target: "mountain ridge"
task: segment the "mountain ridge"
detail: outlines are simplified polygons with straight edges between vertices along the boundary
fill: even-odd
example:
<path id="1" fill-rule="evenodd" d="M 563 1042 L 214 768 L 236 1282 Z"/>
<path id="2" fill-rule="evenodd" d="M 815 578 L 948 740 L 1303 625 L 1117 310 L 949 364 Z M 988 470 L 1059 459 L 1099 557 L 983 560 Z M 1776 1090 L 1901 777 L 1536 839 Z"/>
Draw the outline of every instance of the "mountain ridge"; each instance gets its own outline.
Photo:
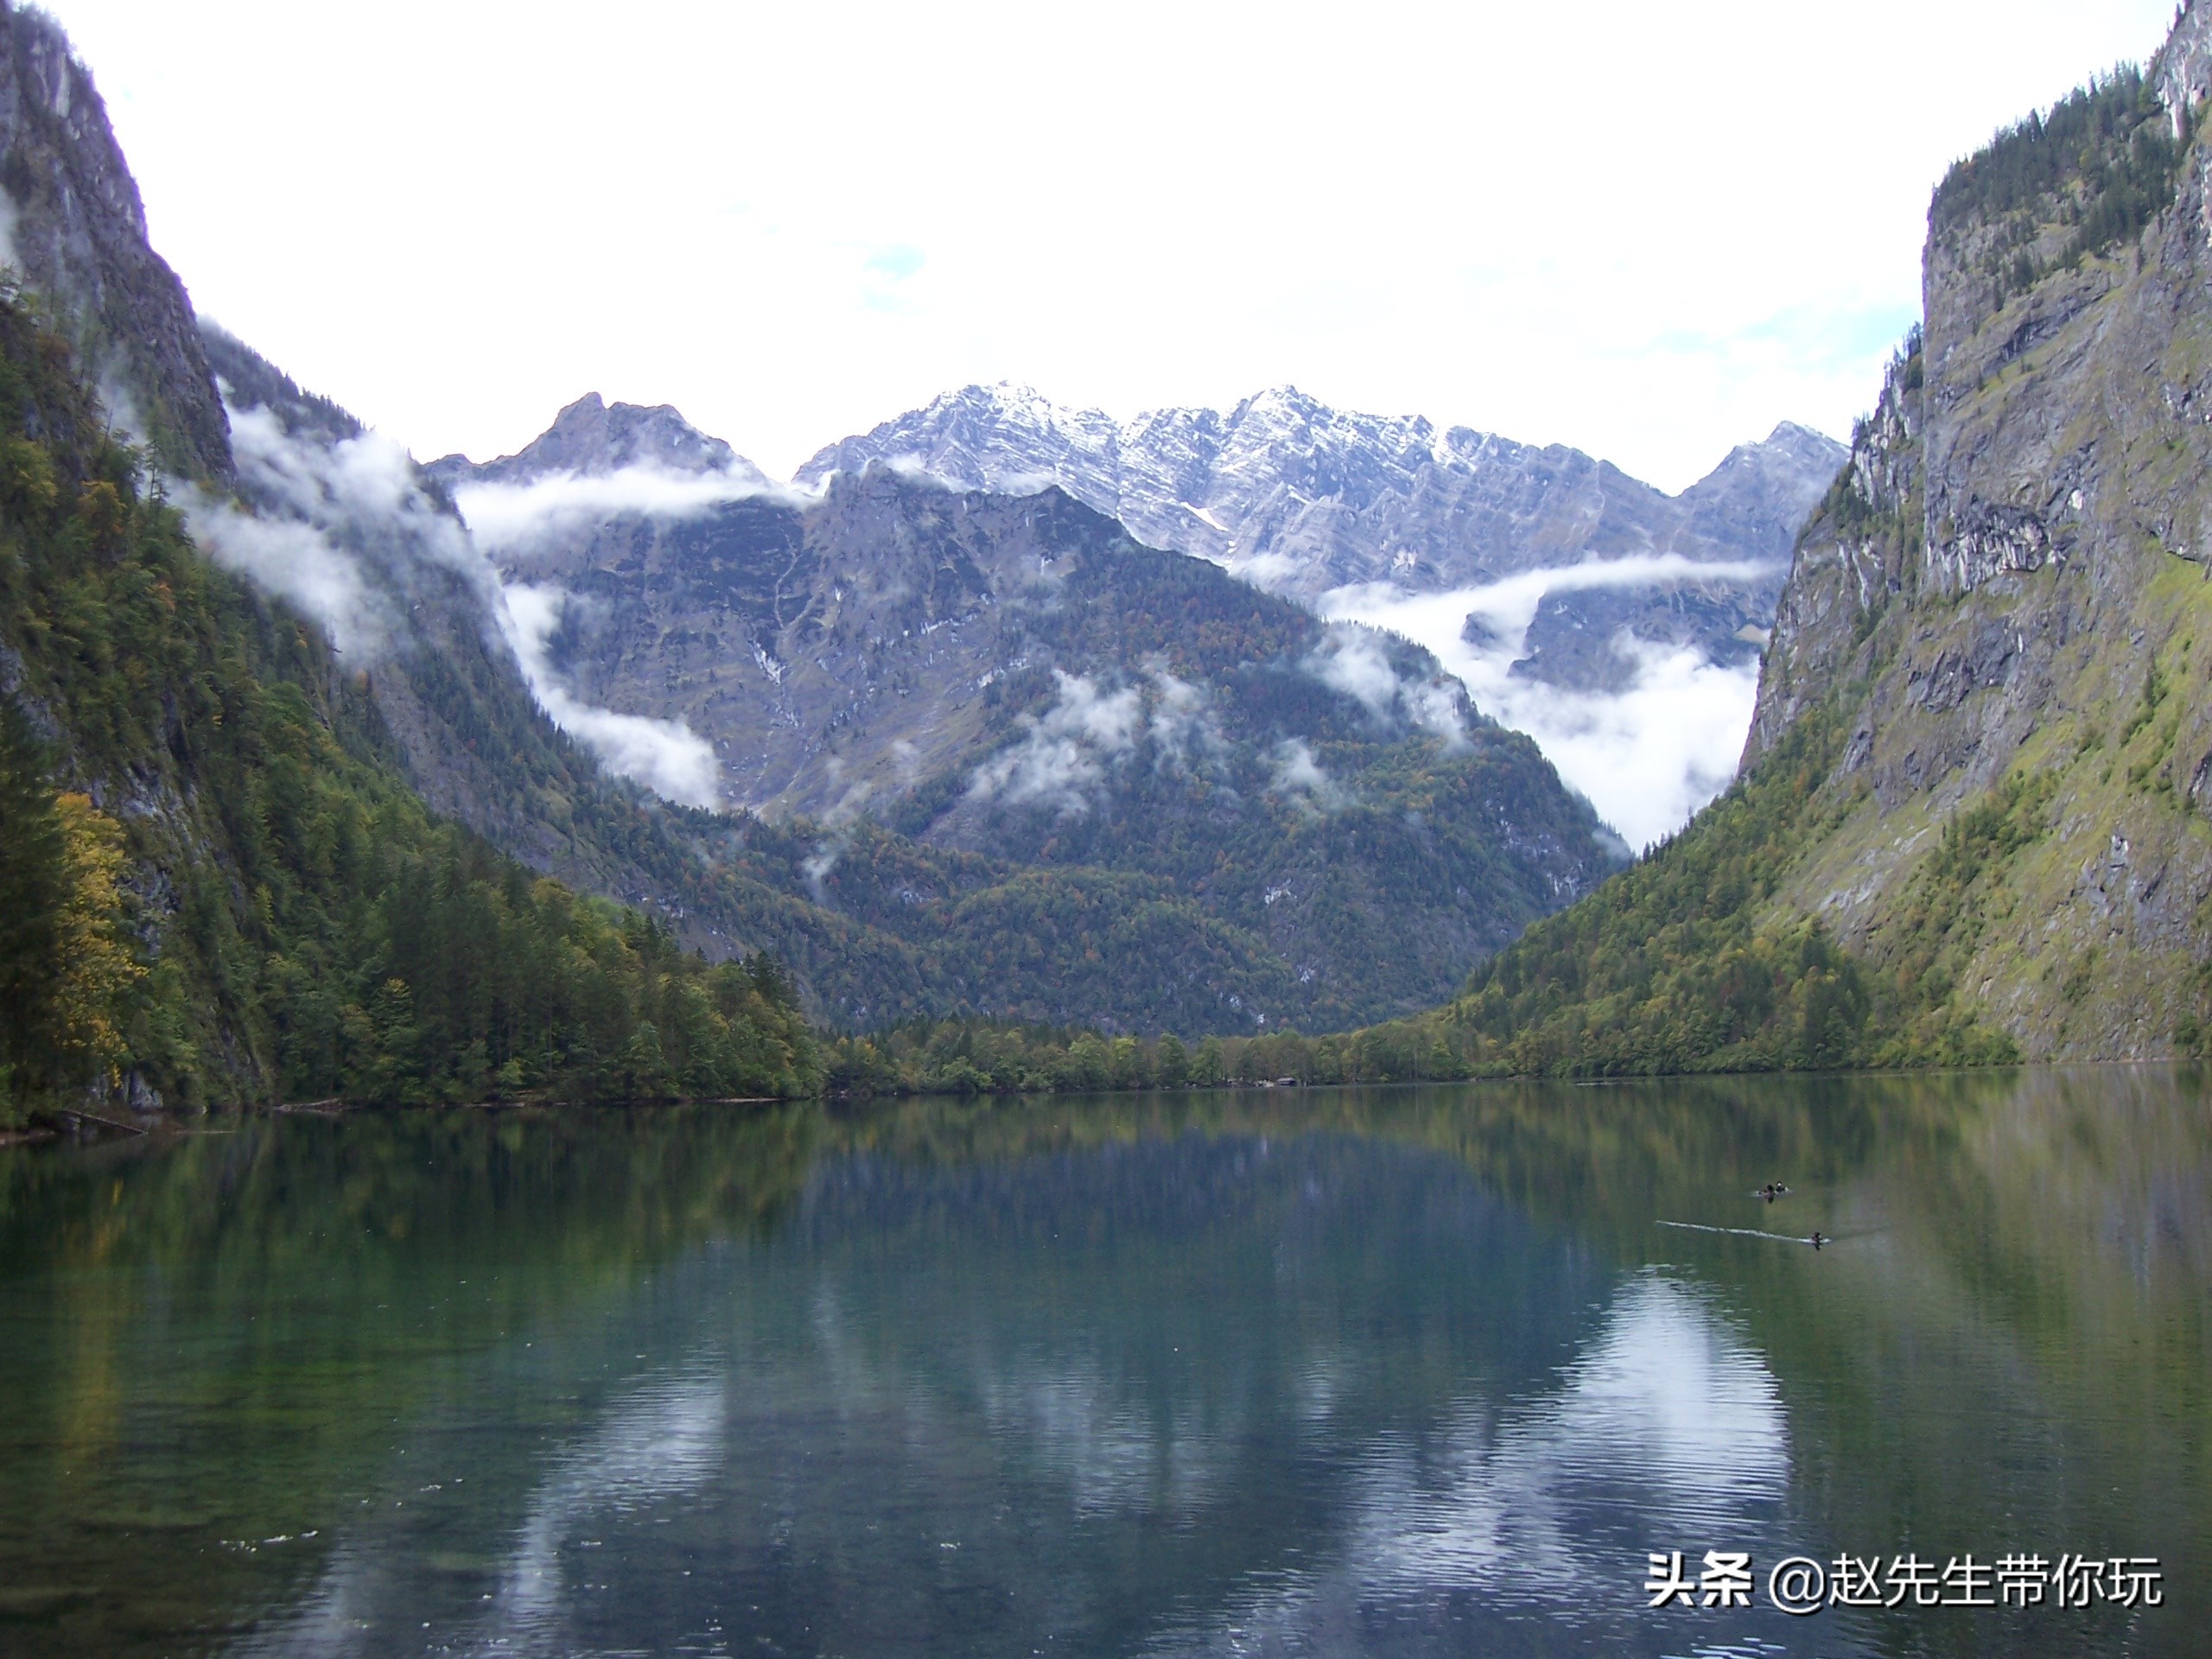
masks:
<path id="1" fill-rule="evenodd" d="M 1465 427 L 1439 428 L 1423 416 L 1386 416 L 1336 410 L 1287 385 L 1249 396 L 1228 411 L 1169 406 L 1119 421 L 1100 410 L 1059 406 L 1027 386 L 970 385 L 821 450 L 794 474 L 793 482 L 817 488 L 831 472 L 856 470 L 871 461 L 909 463 L 963 488 L 1000 488 L 1008 480 L 1057 482 L 1077 499 L 1125 523 L 1140 539 L 1248 571 L 1259 584 L 1309 600 L 1327 588 L 1391 576 L 1425 589 L 1456 586 L 1575 556 L 1679 550 L 1713 562 L 1785 556 L 1796 523 L 1758 525 L 1756 549 L 1688 513 L 1653 513 L 1659 503 L 1709 507 L 1766 456 L 1832 478 L 1844 448 L 1797 423 L 1781 422 L 1768 440 L 1738 446 L 1707 475 L 1673 498 L 1568 445 L 1533 446 Z M 1446 476 L 1459 480 L 1460 524 L 1440 528 L 1406 512 L 1443 488 Z M 1379 550 L 1358 556 L 1344 549 L 1343 528 L 1314 520 L 1313 509 L 1371 521 Z M 1497 520 L 1519 531 L 1508 545 Z"/>

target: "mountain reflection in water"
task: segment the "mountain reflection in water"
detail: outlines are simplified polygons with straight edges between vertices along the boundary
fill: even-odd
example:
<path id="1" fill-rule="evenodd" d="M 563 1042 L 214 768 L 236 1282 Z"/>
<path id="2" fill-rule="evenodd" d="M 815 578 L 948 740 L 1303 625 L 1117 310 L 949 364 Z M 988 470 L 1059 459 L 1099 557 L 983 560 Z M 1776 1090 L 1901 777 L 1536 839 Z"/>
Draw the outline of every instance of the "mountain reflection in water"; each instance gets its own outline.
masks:
<path id="1" fill-rule="evenodd" d="M 2187 1074 L 2114 1071 L 1662 1084 L 1595 1090 L 1510 1086 L 622 1114 L 433 1114 L 264 1122 L 182 1143 L 0 1154 L 0 1387 L 24 1406 L 0 1439 L 0 1647 L 28 1653 L 853 1653 L 2184 1652 L 2202 1615 L 2212 1141 L 2202 1086 Z M 1764 1605 L 1764 1567 L 1791 1553 L 1994 1556 L 2017 1549 L 2160 1556 L 2166 1607 L 1780 1615 Z M 1650 1551 L 1749 1550 L 1763 1589 L 1749 1611 L 1644 1607 Z M 1657 1228 L 1666 1218 L 1850 1234 L 1834 1252 Z M 1777 1213 L 1746 1196 L 1770 1178 L 1796 1189 Z"/>

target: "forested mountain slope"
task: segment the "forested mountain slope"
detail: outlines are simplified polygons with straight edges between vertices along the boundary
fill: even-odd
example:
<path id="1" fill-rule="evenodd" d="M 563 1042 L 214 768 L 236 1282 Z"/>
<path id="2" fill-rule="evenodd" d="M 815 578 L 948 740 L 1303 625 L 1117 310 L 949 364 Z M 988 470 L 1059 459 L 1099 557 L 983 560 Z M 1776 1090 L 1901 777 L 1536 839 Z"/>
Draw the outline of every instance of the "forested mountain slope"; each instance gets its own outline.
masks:
<path id="1" fill-rule="evenodd" d="M 537 1088 L 569 1096 L 802 1091 L 821 1075 L 816 1043 L 774 973 L 688 957 L 655 923 L 542 880 L 459 827 L 435 819 L 406 785 L 375 703 L 312 626 L 209 563 L 188 538 L 181 516 L 142 483 L 143 454 L 116 442 L 62 339 L 18 293 L 0 293 L 0 1117 L 84 1097 L 188 1109 L 343 1093 L 383 1099 L 467 1099 Z"/>
<path id="2" fill-rule="evenodd" d="M 678 808 L 601 772 L 532 700 L 508 640 L 505 593 L 435 482 L 330 401 L 306 393 L 238 342 L 210 330 L 207 340 L 235 435 L 237 489 L 248 511 L 195 493 L 191 524 L 219 556 L 307 607 L 329 630 L 391 735 L 397 762 L 423 798 L 536 867 L 652 910 L 676 936 L 717 957 L 767 949 L 790 968 L 817 1015 L 846 1027 L 956 1014 L 1190 1032 L 1352 1022 L 1431 1001 L 1484 954 L 1604 872 L 1602 832 L 1523 739 L 1482 726 L 1402 649 L 1376 639 L 1350 666 L 1381 679 L 1354 692 L 1328 684 L 1323 631 L 1305 614 L 1187 561 L 1135 548 L 1118 528 L 1062 499 L 964 499 L 884 474 L 819 503 L 824 532 L 779 502 L 738 501 L 698 520 L 642 521 L 675 550 L 579 582 L 607 626 L 634 615 L 674 632 L 652 673 L 678 685 L 685 645 L 734 604 L 734 639 L 812 534 L 829 550 L 810 570 L 874 592 L 931 661 L 944 575 L 929 532 L 949 517 L 976 563 L 1015 569 L 1038 556 L 1056 565 L 1007 685 L 984 684 L 958 708 L 886 693 L 875 705 L 915 721 L 873 736 L 908 783 L 882 823 L 839 811 L 827 823 Z M 616 410 L 563 432 L 558 461 L 682 461 L 683 428 Z M 1249 669 L 1227 715 L 1172 668 L 1194 650 L 1213 673 Z M 798 765 L 853 752 L 856 705 L 831 708 Z M 798 727 L 781 693 L 757 705 L 774 734 Z M 1419 692 L 1447 734 L 1398 705 L 1401 689 Z M 912 789 L 925 741 L 941 767 L 931 786 Z M 987 760 L 1004 772 L 992 791 L 972 785 Z"/>
<path id="3" fill-rule="evenodd" d="M 2142 1058 L 2201 1049 L 2212 1006 L 2212 153 L 2196 133 L 2212 68 L 2212 23 L 2192 4 L 2147 73 L 2123 70 L 2020 124 L 1951 171 L 1934 194 L 1925 261 L 1925 320 L 1892 366 L 1875 413 L 1855 433 L 1851 462 L 1797 544 L 1738 784 L 1670 844 L 1500 955 L 1427 1027 L 1449 1038 L 1457 1064 L 1520 1070 L 1621 1071 L 1910 1060 Z"/>

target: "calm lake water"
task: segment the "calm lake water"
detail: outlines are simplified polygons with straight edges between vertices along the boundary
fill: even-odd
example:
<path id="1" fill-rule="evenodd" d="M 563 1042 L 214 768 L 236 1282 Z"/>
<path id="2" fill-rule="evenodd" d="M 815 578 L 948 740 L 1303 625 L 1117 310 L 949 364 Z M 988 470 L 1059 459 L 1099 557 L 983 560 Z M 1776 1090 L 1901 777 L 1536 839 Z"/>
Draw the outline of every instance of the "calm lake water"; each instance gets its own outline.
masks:
<path id="1" fill-rule="evenodd" d="M 1289 1655 L 2204 1653 L 2212 1644 L 2212 1086 L 2192 1073 L 2118 1069 L 1910 1078 L 1281 1091 L 1008 1103 L 289 1116 L 167 1141 L 0 1152 L 0 1651 L 10 1655 Z M 2085 1608 L 1912 1605 L 1977 1591 L 1964 1557 L 2158 1560 L 2159 1606 L 2099 1595 Z M 1785 1557 L 1871 1559 L 1905 1606 L 1777 1611 L 1767 1575 Z M 1651 1553 L 1679 1551 L 1694 1584 L 1710 1551 L 1748 1554 L 1753 1605 L 1647 1608 Z M 1923 1592 L 1903 1555 L 1957 1576 Z"/>

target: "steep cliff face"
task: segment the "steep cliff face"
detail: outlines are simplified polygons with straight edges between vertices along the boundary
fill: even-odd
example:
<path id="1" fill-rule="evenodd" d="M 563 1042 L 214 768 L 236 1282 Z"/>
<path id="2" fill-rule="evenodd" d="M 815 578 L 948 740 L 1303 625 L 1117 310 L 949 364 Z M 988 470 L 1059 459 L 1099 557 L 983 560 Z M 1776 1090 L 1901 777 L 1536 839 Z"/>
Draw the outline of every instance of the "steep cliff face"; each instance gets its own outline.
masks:
<path id="1" fill-rule="evenodd" d="M 1100 411 L 1062 409 L 1022 388 L 970 386 L 820 452 L 797 475 L 809 486 L 878 460 L 914 467 L 967 489 L 1023 490 L 1047 481 L 1126 524 L 1141 541 L 1208 558 L 1267 590 L 1313 607 L 1332 591 L 1374 583 L 1414 594 L 1471 588 L 1533 570 L 1643 555 L 1755 569 L 1653 576 L 1634 586 L 1548 594 L 1528 637 L 1526 673 L 1571 689 L 1614 689 L 1630 668 L 1609 646 L 1623 627 L 1652 644 L 1698 645 L 1714 660 L 1747 659 L 1758 648 L 1743 632 L 1768 621 L 1794 535 L 1843 459 L 1833 440 L 1786 423 L 1764 442 L 1739 447 L 1705 479 L 1675 498 L 1563 445 L 1540 448 L 1463 428 L 1440 429 L 1421 417 L 1388 417 L 1337 410 L 1288 386 L 1251 397 L 1230 411 L 1166 408 L 1119 423 Z"/>
<path id="2" fill-rule="evenodd" d="M 1925 327 L 1892 369 L 1876 413 L 1856 434 L 1850 467 L 1805 533 L 1779 607 L 1745 761 L 1755 767 L 1803 721 L 1836 718 L 1844 734 L 1821 792 L 1837 820 L 1789 874 L 1778 907 L 1821 918 L 1853 951 L 1885 964 L 1939 874 L 1967 896 L 1948 944 L 1957 1003 L 2034 1058 L 2140 1058 L 2200 1041 L 2212 955 L 2212 701 L 2204 695 L 2212 648 L 2212 149 L 2192 136 L 2212 69 L 2205 13 L 2192 4 L 2147 73 L 2120 73 L 2013 130 L 1950 175 L 1935 194 L 1924 265 Z M 1966 823 L 2003 823 L 1970 868 L 1952 868 Z"/>
<path id="3" fill-rule="evenodd" d="M 58 307 L 86 364 L 103 386 L 114 415 L 146 440 L 164 465 L 181 474 L 219 481 L 230 475 L 227 427 L 186 293 L 174 273 L 148 245 L 140 194 L 109 126 L 100 96 L 58 26 L 43 12 L 0 0 L 0 258 Z"/>

